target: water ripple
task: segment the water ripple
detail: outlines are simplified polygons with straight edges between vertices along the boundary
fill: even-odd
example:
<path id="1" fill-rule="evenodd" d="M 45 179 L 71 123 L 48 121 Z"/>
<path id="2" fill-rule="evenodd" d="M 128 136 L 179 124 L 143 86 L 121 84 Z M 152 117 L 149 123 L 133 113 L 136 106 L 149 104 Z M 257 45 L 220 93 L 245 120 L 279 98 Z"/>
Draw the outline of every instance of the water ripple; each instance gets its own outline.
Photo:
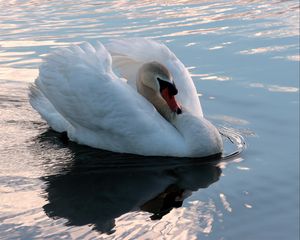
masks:
<path id="1" fill-rule="evenodd" d="M 49 51 L 50 48 L 88 40 L 112 37 L 143 36 L 161 39 L 165 41 L 183 36 L 211 35 L 213 34 L 237 36 L 241 35 L 249 37 L 249 33 L 253 32 L 252 36 L 260 38 L 264 37 L 285 38 L 299 35 L 299 17 L 297 17 L 298 4 L 294 1 L 255 1 L 237 0 L 233 2 L 223 1 L 197 1 L 189 0 L 161 2 L 161 1 L 113 1 L 108 2 L 102 1 L 84 1 L 76 4 L 72 1 L 64 1 L 64 5 L 56 2 L 16 1 L 0 1 L 0 7 L 7 10 L 0 13 L 0 50 L 3 54 L 22 49 L 31 51 L 35 48 L 35 57 L 25 52 L 17 57 L 9 59 L 9 66 L 5 59 L 1 60 L 2 67 L 18 68 L 22 65 L 29 68 L 38 66 L 40 55 Z M 278 50 L 287 46 L 278 46 Z M 220 49 L 214 46 L 209 49 Z M 242 54 L 248 50 L 241 50 Z"/>
<path id="2" fill-rule="evenodd" d="M 297 116 L 299 88 L 298 84 L 299 40 L 299 3 L 295 0 L 236 0 L 232 1 L 218 0 L 147 0 L 143 1 L 131 0 L 86 0 L 82 1 L 9 0 L 0 2 L 0 48 L 0 165 L 0 239 L 62 239 L 181 239 L 240 239 L 246 236 L 255 239 L 293 239 L 297 237 L 299 218 L 299 198 L 292 195 L 300 191 L 296 181 L 299 177 L 298 162 L 299 138 L 296 134 L 299 124 Z M 135 37 L 155 38 L 167 44 L 191 71 L 205 111 L 218 115 L 211 119 L 219 123 L 225 146 L 223 156 L 215 156 L 209 159 L 156 158 L 117 154 L 90 148 L 63 141 L 60 135 L 48 129 L 46 125 L 30 107 L 28 103 L 26 82 L 31 82 L 36 78 L 41 57 L 56 48 L 84 41 L 94 42 L 99 39 L 104 42 L 113 37 Z M 252 140 L 254 130 L 260 136 Z M 252 130 L 239 130 L 246 126 Z M 245 138 L 249 145 L 246 152 Z"/>

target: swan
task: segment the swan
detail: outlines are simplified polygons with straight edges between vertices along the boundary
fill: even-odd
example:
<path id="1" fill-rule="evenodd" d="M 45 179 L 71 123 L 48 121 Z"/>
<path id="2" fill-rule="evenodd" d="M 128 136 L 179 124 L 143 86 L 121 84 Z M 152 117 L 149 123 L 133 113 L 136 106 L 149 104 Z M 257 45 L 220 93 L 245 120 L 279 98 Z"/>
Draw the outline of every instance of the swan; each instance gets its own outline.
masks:
<path id="1" fill-rule="evenodd" d="M 223 151 L 223 143 L 217 128 L 204 118 L 199 98 L 196 89 L 188 71 L 179 59 L 162 43 L 152 40 L 140 38 L 112 40 L 104 45 L 98 41 L 92 45 L 86 42 L 80 45 L 75 45 L 58 49 L 45 57 L 39 69 L 39 75 L 29 88 L 29 101 L 32 106 L 48 124 L 52 129 L 58 132 L 67 132 L 68 138 L 72 141 L 93 147 L 120 153 L 127 153 L 150 156 L 201 157 L 219 154 Z"/>

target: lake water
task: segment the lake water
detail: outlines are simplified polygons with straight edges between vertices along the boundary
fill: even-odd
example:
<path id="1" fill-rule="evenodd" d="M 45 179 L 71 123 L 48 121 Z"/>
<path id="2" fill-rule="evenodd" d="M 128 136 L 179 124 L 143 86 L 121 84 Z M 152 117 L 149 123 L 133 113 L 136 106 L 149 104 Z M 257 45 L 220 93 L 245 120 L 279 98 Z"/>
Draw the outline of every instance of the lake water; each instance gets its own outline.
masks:
<path id="1" fill-rule="evenodd" d="M 250 239 L 295 240 L 299 238 L 299 1 L 270 0 L 266 1 L 235 0 L 231 1 L 163 0 L 139 1 L 120 0 L 103 1 L 99 0 L 71 1 L 0 0 L 0 239 L 212 239 L 229 240 Z M 111 153 L 82 146 L 66 141 L 58 134 L 50 130 L 47 125 L 29 105 L 27 93 L 28 84 L 37 76 L 41 57 L 56 48 L 86 41 L 93 43 L 97 40 L 107 42 L 109 38 L 130 37 L 149 37 L 162 41 L 178 56 L 191 72 L 201 100 L 204 113 L 215 125 L 244 137 L 247 147 L 241 155 L 216 163 L 204 163 L 198 159 L 149 158 Z"/>

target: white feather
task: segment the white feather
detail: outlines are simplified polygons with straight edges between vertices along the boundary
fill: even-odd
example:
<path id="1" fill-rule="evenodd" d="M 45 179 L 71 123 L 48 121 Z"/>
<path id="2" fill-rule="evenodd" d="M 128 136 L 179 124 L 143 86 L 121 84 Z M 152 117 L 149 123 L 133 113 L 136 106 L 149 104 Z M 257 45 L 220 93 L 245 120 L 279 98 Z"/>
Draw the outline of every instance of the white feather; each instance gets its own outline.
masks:
<path id="1" fill-rule="evenodd" d="M 114 41 L 107 45 L 108 50 L 99 41 L 94 47 L 87 42 L 82 45 L 59 49 L 45 57 L 44 61 L 40 67 L 38 77 L 30 89 L 30 104 L 35 108 L 54 130 L 61 132 L 66 130 L 70 139 L 79 143 L 106 150 L 144 155 L 179 156 L 204 156 L 220 152 L 222 148 L 221 140 L 215 140 L 215 128 L 211 125 L 207 125 L 202 116 L 201 106 L 192 81 L 185 67 L 166 46 L 153 41 L 142 39 L 136 39 L 125 41 L 127 40 Z M 188 111 L 180 116 L 175 124 L 176 128 L 162 117 L 150 103 L 131 86 L 136 81 L 131 77 L 136 75 L 139 66 L 146 61 L 156 61 L 166 66 L 170 71 L 179 90 L 178 100 Z M 200 135 L 190 136 L 194 134 L 189 130 L 184 133 L 186 127 L 184 121 L 192 125 L 192 129 L 201 128 Z M 119 68 L 122 74 L 131 84 L 116 76 L 111 66 Z M 202 139 L 206 142 L 202 144 L 197 144 Z M 209 146 L 212 142 L 216 146 Z M 183 120 L 188 117 L 189 121 Z M 116 60 L 115 65 L 112 61 Z"/>
<path id="2" fill-rule="evenodd" d="M 196 115 L 203 117 L 203 113 L 196 89 L 188 71 L 183 64 L 169 48 L 163 44 L 149 39 L 141 38 L 132 38 L 128 39 L 113 40 L 108 44 L 106 46 L 113 58 L 113 67 L 116 67 L 123 77 L 129 80 L 131 86 L 135 86 L 136 78 L 134 72 L 144 63 L 155 61 L 165 66 L 171 74 L 176 85 L 180 90 L 176 98 L 181 103 L 191 112 Z"/>

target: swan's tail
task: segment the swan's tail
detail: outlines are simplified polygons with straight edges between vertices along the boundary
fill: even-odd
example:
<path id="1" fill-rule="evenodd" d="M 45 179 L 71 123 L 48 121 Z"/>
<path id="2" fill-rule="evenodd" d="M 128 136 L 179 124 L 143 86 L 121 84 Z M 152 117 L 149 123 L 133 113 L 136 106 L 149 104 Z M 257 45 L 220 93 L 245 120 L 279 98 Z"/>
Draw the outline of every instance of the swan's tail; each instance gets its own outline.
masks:
<path id="1" fill-rule="evenodd" d="M 29 89 L 29 101 L 32 107 L 41 115 L 43 119 L 47 121 L 50 126 L 56 131 L 59 132 L 63 132 L 67 130 L 68 123 L 67 122 L 57 111 L 54 107 L 41 91 L 38 88 L 35 84 L 30 84 Z"/>

